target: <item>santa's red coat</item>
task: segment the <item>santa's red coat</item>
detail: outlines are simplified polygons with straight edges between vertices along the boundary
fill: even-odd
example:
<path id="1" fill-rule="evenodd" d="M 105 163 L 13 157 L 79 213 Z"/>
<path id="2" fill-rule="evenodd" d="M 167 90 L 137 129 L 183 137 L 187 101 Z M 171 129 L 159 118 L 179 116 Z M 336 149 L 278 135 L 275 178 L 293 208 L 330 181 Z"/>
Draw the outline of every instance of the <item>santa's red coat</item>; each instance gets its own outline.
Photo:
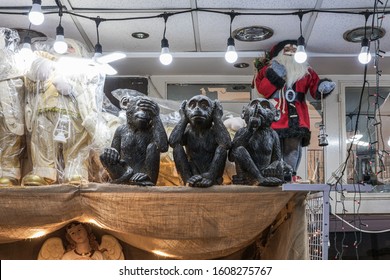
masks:
<path id="1" fill-rule="evenodd" d="M 318 99 L 320 95 L 318 91 L 318 86 L 321 80 L 314 70 L 309 67 L 308 71 L 309 73 L 295 83 L 292 88 L 296 93 L 298 98 L 289 105 L 287 101 L 279 98 L 281 89 L 267 78 L 266 72 L 269 66 L 265 66 L 257 74 L 255 78 L 255 84 L 257 91 L 268 99 L 273 97 L 276 102 L 275 107 L 280 108 L 281 114 L 280 120 L 272 124 L 272 128 L 278 132 L 280 138 L 303 137 L 303 146 L 308 145 L 310 140 L 310 122 L 308 109 L 305 96 L 309 92 L 314 99 Z M 279 94 L 275 94 L 278 90 Z"/>

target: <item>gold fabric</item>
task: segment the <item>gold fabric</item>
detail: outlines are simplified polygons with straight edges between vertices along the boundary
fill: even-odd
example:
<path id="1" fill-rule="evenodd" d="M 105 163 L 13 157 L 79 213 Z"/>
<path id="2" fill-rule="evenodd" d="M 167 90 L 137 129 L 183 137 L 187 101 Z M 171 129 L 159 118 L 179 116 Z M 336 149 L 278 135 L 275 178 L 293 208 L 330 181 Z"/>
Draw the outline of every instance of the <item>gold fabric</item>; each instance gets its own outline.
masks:
<path id="1" fill-rule="evenodd" d="M 0 188 L 0 243 L 6 243 L 33 238 L 54 232 L 73 220 L 92 223 L 99 226 L 103 231 L 136 248 L 159 255 L 176 259 L 214 259 L 230 255 L 245 248 L 260 238 L 263 231 L 273 225 L 279 224 L 277 217 L 291 202 L 297 199 L 296 193 L 282 191 L 281 187 L 271 188 L 252 186 L 230 185 L 214 186 L 206 189 L 202 189 L 179 186 L 175 187 L 145 187 L 105 184 L 88 184 L 83 186 L 58 185 L 35 187 L 20 187 Z M 288 231 L 289 236 L 283 238 L 285 245 L 283 249 L 286 253 L 280 254 L 280 258 L 306 258 L 305 240 L 307 236 L 301 231 L 305 229 L 304 214 L 301 210 L 292 220 L 302 229 L 296 232 Z M 272 238 L 278 231 L 274 229 L 265 247 L 273 247 Z M 260 254 L 271 258 L 273 257 L 262 250 Z M 290 253 L 291 249 L 301 253 Z M 283 221 L 292 219 L 283 217 Z"/>

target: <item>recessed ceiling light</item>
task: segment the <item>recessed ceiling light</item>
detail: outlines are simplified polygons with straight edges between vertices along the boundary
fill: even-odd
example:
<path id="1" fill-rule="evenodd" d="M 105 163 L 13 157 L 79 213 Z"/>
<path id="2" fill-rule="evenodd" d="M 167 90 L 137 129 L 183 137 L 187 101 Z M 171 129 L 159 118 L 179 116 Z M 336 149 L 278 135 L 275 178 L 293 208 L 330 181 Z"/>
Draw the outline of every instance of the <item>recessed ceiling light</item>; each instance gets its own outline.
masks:
<path id="1" fill-rule="evenodd" d="M 343 37 L 346 41 L 350 42 L 359 43 L 363 40 L 365 32 L 365 27 L 359 27 L 354 29 L 346 31 L 343 35 Z M 386 31 L 382 28 L 377 27 L 371 28 L 373 27 L 368 27 L 366 30 L 366 36 L 370 41 L 374 41 L 381 38 L 385 35 Z"/>
<path id="2" fill-rule="evenodd" d="M 251 42 L 256 41 L 261 41 L 265 40 L 269 38 L 273 35 L 273 30 L 267 27 L 261 26 L 248 26 L 250 27 L 245 27 L 237 29 L 233 31 L 233 37 L 238 40 L 241 41 Z"/>
<path id="3" fill-rule="evenodd" d="M 144 32 L 134 32 L 133 34 L 132 32 L 132 37 L 136 38 L 137 39 L 145 39 L 149 37 L 149 34 Z"/>
<path id="4" fill-rule="evenodd" d="M 234 64 L 234 67 L 239 68 L 245 68 L 249 67 L 249 64 L 244 62 L 242 63 L 238 63 Z"/>

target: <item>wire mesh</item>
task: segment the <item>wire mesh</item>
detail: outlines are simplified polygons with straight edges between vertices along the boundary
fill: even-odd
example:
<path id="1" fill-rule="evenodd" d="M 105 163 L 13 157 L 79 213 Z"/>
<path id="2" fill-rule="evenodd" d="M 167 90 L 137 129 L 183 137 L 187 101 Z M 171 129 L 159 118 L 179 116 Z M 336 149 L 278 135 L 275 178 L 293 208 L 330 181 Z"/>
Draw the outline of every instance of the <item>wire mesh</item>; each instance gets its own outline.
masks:
<path id="1" fill-rule="evenodd" d="M 316 192 L 314 193 L 309 193 L 306 199 L 306 209 L 305 209 L 307 221 L 308 231 L 308 240 L 309 256 L 310 260 L 323 260 L 326 254 L 324 254 L 323 249 L 323 245 L 324 237 L 323 239 L 324 231 L 323 231 L 324 207 L 323 192 Z"/>

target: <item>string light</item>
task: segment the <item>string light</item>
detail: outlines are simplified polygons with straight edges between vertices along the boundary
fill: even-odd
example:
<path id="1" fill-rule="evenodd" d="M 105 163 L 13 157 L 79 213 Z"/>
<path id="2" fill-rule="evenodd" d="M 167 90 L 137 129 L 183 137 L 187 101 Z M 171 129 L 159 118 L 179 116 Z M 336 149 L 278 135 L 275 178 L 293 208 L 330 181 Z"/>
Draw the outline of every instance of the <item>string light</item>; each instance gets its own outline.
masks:
<path id="1" fill-rule="evenodd" d="M 235 13 L 232 11 L 230 14 L 231 19 L 230 24 L 230 31 L 229 35 L 230 35 L 227 41 L 227 50 L 225 54 L 225 60 L 229 63 L 233 63 L 237 61 L 238 57 L 238 55 L 235 49 L 235 43 L 233 38 L 231 34 L 232 34 L 232 23 L 235 16 Z"/>
<path id="2" fill-rule="evenodd" d="M 369 15 L 368 13 L 365 13 L 365 20 L 364 33 L 364 37 L 362 40 L 361 46 L 361 50 L 358 56 L 358 59 L 361 64 L 368 64 L 371 60 L 371 55 L 369 51 L 369 41 L 366 35 L 367 26 L 367 22 Z"/>
<path id="3" fill-rule="evenodd" d="M 302 21 L 303 13 L 300 11 L 298 14 L 300 21 L 300 36 L 297 41 L 297 49 L 294 55 L 294 60 L 298 63 L 304 63 L 307 59 L 307 55 L 305 49 L 305 40 L 302 34 Z"/>
<path id="4" fill-rule="evenodd" d="M 64 34 L 64 29 L 61 24 L 63 12 L 62 14 L 62 5 L 59 5 L 59 15 L 60 19 L 59 24 L 56 29 L 56 39 L 54 44 L 53 47 L 56 52 L 60 54 L 64 54 L 67 51 L 68 47 L 66 41 L 65 43 Z"/>
<path id="5" fill-rule="evenodd" d="M 168 41 L 165 36 L 166 32 L 166 25 L 168 17 L 169 17 L 167 13 L 164 13 L 163 17 L 164 19 L 164 27 L 163 38 L 161 41 L 161 53 L 159 57 L 160 62 L 164 65 L 168 65 L 172 63 L 173 59 L 173 58 L 169 50 L 169 45 Z"/>
<path id="6" fill-rule="evenodd" d="M 41 0 L 33 0 L 32 3 L 33 3 L 30 11 L 28 15 L 28 17 L 30 21 L 33 25 L 41 25 L 44 21 L 44 14 L 42 13 L 41 4 Z"/>
<path id="7" fill-rule="evenodd" d="M 23 57 L 28 57 L 32 55 L 33 54 L 31 46 L 31 39 L 28 35 L 24 38 L 22 47 L 20 51 Z"/>

